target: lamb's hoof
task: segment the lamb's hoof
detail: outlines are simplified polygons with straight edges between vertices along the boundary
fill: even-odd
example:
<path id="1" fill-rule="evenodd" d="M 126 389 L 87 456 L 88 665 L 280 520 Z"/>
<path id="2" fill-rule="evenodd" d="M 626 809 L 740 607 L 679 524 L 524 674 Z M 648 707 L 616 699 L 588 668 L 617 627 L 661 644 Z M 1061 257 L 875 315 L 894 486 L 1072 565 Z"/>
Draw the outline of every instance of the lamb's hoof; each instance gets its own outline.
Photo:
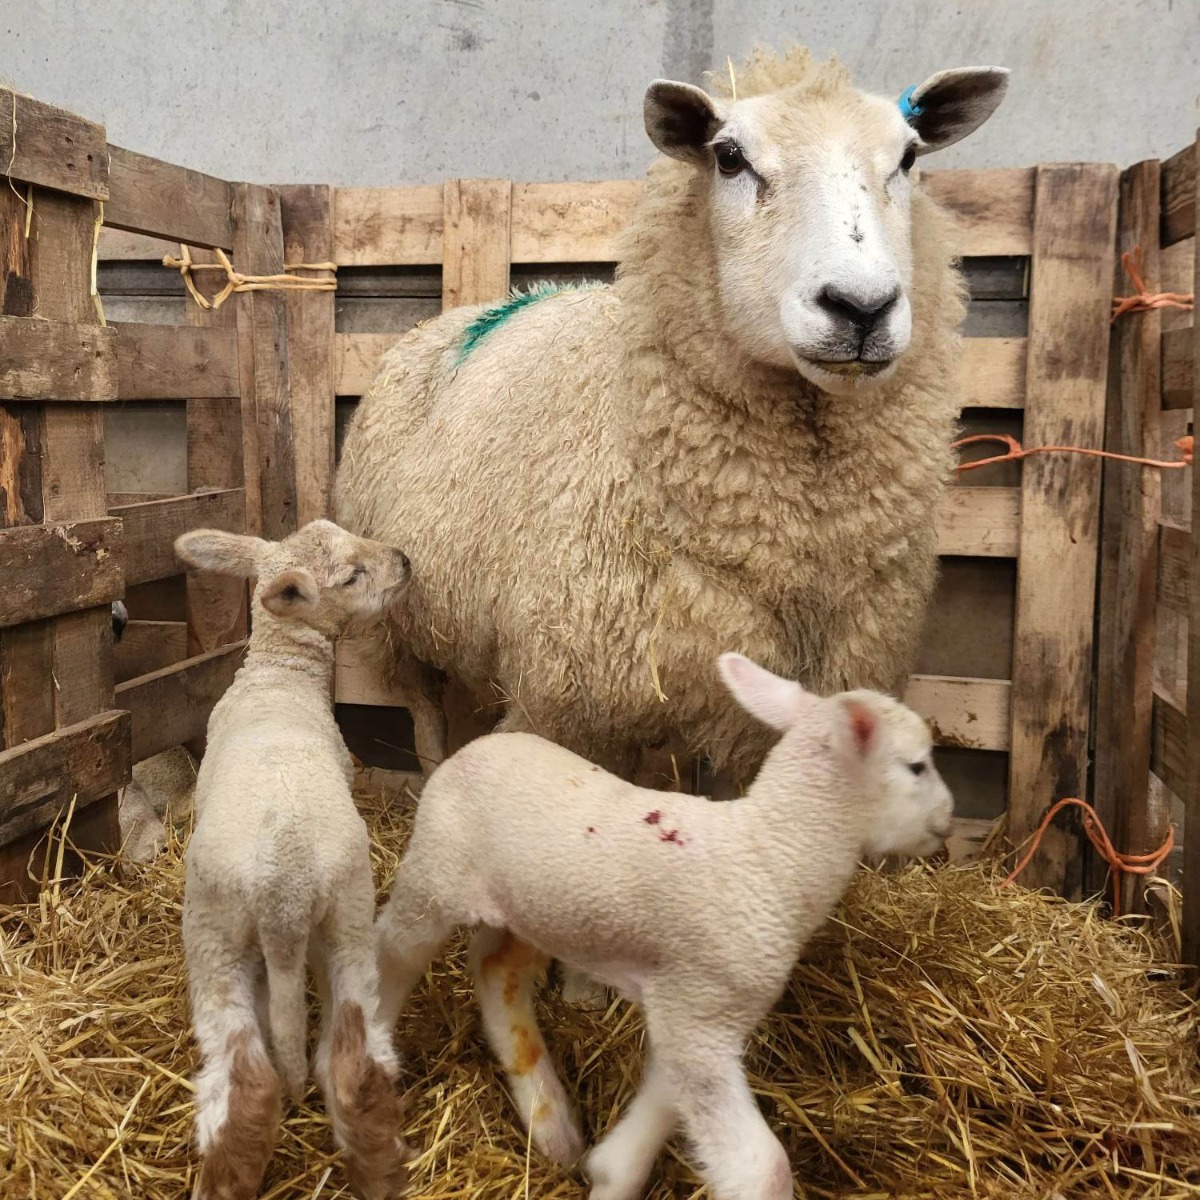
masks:
<path id="1" fill-rule="evenodd" d="M 582 1133 L 574 1116 L 570 1111 L 542 1102 L 535 1110 L 530 1138 L 541 1155 L 561 1166 L 569 1168 L 575 1166 L 583 1155 L 586 1144 Z"/>
<path id="2" fill-rule="evenodd" d="M 630 1178 L 621 1168 L 622 1164 L 611 1162 L 612 1155 L 607 1152 L 612 1149 L 601 1142 L 585 1155 L 581 1164 L 582 1173 L 590 1185 L 589 1200 L 639 1200 L 644 1190 L 644 1180 Z"/>
<path id="3" fill-rule="evenodd" d="M 586 1011 L 602 1011 L 607 1008 L 608 994 L 605 985 L 570 967 L 563 967 L 562 991 L 563 999 L 574 1006 Z"/>

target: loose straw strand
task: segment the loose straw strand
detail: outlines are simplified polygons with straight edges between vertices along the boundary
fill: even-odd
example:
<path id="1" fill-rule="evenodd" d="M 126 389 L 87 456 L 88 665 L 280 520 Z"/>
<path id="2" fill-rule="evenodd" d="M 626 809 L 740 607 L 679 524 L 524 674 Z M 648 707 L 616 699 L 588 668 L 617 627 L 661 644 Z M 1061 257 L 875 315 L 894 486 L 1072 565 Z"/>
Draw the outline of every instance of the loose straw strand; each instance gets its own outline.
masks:
<path id="1" fill-rule="evenodd" d="M 1190 311 L 1194 309 L 1194 294 L 1166 292 L 1149 293 L 1142 274 L 1142 246 L 1136 245 L 1132 252 L 1124 252 L 1121 256 L 1122 265 L 1135 289 L 1135 294 L 1124 297 L 1113 297 L 1113 310 L 1110 323 L 1114 323 L 1124 313 L 1149 311 L 1160 308 L 1169 307 Z"/>
<path id="2" fill-rule="evenodd" d="M 338 264 L 331 262 L 286 264 L 282 274 L 266 275 L 247 275 L 237 271 L 223 249 L 214 249 L 217 263 L 199 263 L 193 260 L 189 245 L 182 243 L 180 256 L 165 255 L 162 261 L 165 267 L 179 271 L 189 294 L 204 309 L 218 309 L 233 293 L 253 291 L 335 291 L 337 286 L 336 278 L 313 279 L 289 274 L 295 271 L 319 271 L 336 273 Z M 225 272 L 226 286 L 210 301 L 199 292 L 193 278 L 194 273 L 203 270 Z"/>

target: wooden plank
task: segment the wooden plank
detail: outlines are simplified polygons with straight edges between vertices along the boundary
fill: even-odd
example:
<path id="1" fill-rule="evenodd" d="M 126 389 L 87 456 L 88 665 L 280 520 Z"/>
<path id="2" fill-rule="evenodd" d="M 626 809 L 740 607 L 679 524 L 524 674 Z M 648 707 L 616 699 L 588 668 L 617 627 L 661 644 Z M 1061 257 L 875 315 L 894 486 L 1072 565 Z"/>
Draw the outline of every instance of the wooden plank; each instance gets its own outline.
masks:
<path id="1" fill-rule="evenodd" d="M 124 261 L 160 263 L 165 255 L 178 256 L 180 243 L 174 239 L 164 239 L 104 226 L 101 231 L 98 250 L 99 264 Z"/>
<path id="2" fill-rule="evenodd" d="M 109 165 L 105 130 L 103 126 L 16 92 L 10 88 L 0 88 L 0 160 L 4 174 L 14 179 L 84 198 L 104 200 L 109 196 L 108 181 Z"/>
<path id="3" fill-rule="evenodd" d="M 74 800 L 77 812 L 94 802 L 105 800 L 131 778 L 130 739 L 130 717 L 127 712 L 110 710 L 0 753 L 0 846 L 43 828 Z"/>
<path id="4" fill-rule="evenodd" d="M 1192 143 L 1162 163 L 1161 180 L 1161 245 L 1165 247 L 1196 234 L 1196 146 Z"/>
<path id="5" fill-rule="evenodd" d="M 188 326 L 124 323 L 115 325 L 118 374 L 118 392 L 120 400 L 155 400 L 202 398 L 223 399 L 239 396 L 240 383 L 236 331 L 231 328 L 199 328 Z"/>
<path id="6" fill-rule="evenodd" d="M 1159 531 L 1158 577 L 1157 602 L 1159 609 L 1186 618 L 1190 610 L 1189 598 L 1190 590 L 1189 578 L 1191 551 L 1189 534 L 1183 530 L 1163 525 Z"/>
<path id="7" fill-rule="evenodd" d="M 1163 332 L 1161 342 L 1161 371 L 1162 407 L 1167 410 L 1191 409 L 1193 405 L 1193 376 L 1192 331 L 1189 326 Z"/>
<path id="8" fill-rule="evenodd" d="M 124 595 L 122 536 L 119 522 L 110 518 L 81 522 L 19 527 L 0 531 L 0 626 L 14 625 L 108 603 Z"/>
<path id="9" fill-rule="evenodd" d="M 1160 807 L 1149 803 L 1150 732 L 1156 632 L 1156 586 L 1161 490 L 1159 473 L 1111 459 L 1104 464 L 1096 682 L 1095 754 L 1093 805 L 1117 847 L 1126 853 L 1145 854 L 1159 845 L 1166 832 Z M 1160 444 L 1161 382 L 1161 325 L 1157 309 L 1118 321 L 1113 333 L 1113 362 L 1107 407 L 1105 449 L 1122 455 L 1154 456 Z M 1140 246 L 1147 279 L 1160 278 L 1158 245 L 1160 164 L 1154 159 L 1131 166 L 1121 175 L 1118 229 L 1114 266 L 1116 287 L 1122 284 L 1121 254 Z M 1128 877 L 1121 902 L 1121 911 L 1144 911 L 1142 880 Z M 1109 867 L 1094 854 L 1087 865 L 1088 891 L 1102 893 Z"/>
<path id="10" fill-rule="evenodd" d="M 529 183 L 512 185 L 512 259 L 513 263 L 615 262 L 618 236 L 630 223 L 644 188 L 644 182 L 640 179 L 585 183 Z"/>
<path id="11" fill-rule="evenodd" d="M 120 683 L 177 664 L 188 656 L 186 621 L 130 620 L 126 625 L 120 641 L 114 647 L 114 665 L 116 681 Z"/>
<path id="12" fill-rule="evenodd" d="M 1033 245 L 1035 177 L 1036 168 L 998 168 L 998 169 L 934 171 L 922 174 L 920 188 L 956 215 L 959 221 L 961 253 L 965 256 L 1018 256 L 1031 254 Z"/>
<path id="13" fill-rule="evenodd" d="M 1184 961 L 1200 966 L 1200 836 L 1195 836 L 1200 829 L 1200 470 L 1192 469 L 1192 512 L 1198 533 L 1190 539 L 1192 543 L 1188 628 L 1188 695 L 1191 699 L 1189 711 L 1185 784 L 1178 793 L 1184 801 L 1186 835 L 1183 850 L 1183 886 L 1182 943 Z M 1195 233 L 1195 218 L 1200 208 L 1200 140 L 1199 134 L 1191 158 L 1192 229 Z M 1200 293 L 1200 236 L 1194 242 L 1193 290 Z M 1200 319 L 1194 319 L 1192 332 L 1193 362 L 1200 361 Z M 1200 411 L 1200 367 L 1193 370 L 1193 411 Z"/>
<path id="14" fill-rule="evenodd" d="M 206 492 L 165 500 L 115 507 L 110 514 L 124 521 L 125 567 L 125 583 L 130 586 L 182 574 L 186 568 L 175 558 L 174 540 L 183 533 L 198 528 L 210 528 L 243 533 L 245 523 L 244 490 L 239 488 Z"/>
<path id="15" fill-rule="evenodd" d="M 335 398 L 333 372 L 334 292 L 288 292 L 288 365 L 291 401 L 291 418 L 296 477 L 296 523 L 301 526 L 317 518 L 331 518 L 335 452 Z M 325 185 L 279 187 L 282 215 L 285 259 L 289 262 L 323 262 L 333 259 L 333 190 Z"/>
<path id="16" fill-rule="evenodd" d="M 1018 845 L 1029 835 L 1049 806 L 1063 796 L 1085 797 L 1100 480 L 1098 461 L 1078 455 L 1042 455 L 1027 459 L 1022 468 L 1021 533 L 1014 652 L 1009 814 L 1009 837 Z M 1068 444 L 1100 448 L 1103 433 L 1118 183 L 1117 168 L 1106 164 L 1068 164 L 1037 167 L 1024 439 L 1027 444 Z M 1082 882 L 1082 843 L 1076 817 L 1049 830 L 1024 878 L 1028 884 L 1079 894 Z"/>
<path id="17" fill-rule="evenodd" d="M 130 712 L 132 719 L 132 761 L 136 763 L 163 751 L 204 737 L 212 707 L 229 686 L 244 657 L 246 642 L 239 642 L 123 683 L 116 687 L 116 703 Z"/>
<path id="18" fill-rule="evenodd" d="M 365 266 L 399 264 L 440 265 L 443 257 L 443 198 L 441 185 L 382 188 L 336 188 L 333 195 L 334 260 L 341 266 Z"/>
<path id="19" fill-rule="evenodd" d="M 1016 557 L 1020 546 L 1020 491 L 1016 488 L 994 487 L 971 487 L 959 485 L 945 489 L 940 503 L 937 521 L 939 554 L 979 557 Z"/>
<path id="20" fill-rule="evenodd" d="M 963 390 L 962 407 L 1023 409 L 1025 401 L 1027 338 L 967 338 L 964 342 Z"/>
<path id="21" fill-rule="evenodd" d="M 1189 767 L 1188 740 L 1188 716 L 1177 700 L 1164 690 L 1154 689 L 1151 718 L 1151 755 L 1150 768 L 1169 790 L 1181 798 L 1186 797 L 1191 783 Z M 1184 836 L 1185 851 L 1189 839 Z M 1185 959 L 1195 964 L 1195 957 Z M 1185 883 L 1188 878 L 1185 864 Z"/>
<path id="22" fill-rule="evenodd" d="M 109 196 L 104 215 L 105 225 L 197 246 L 232 249 L 232 185 L 223 180 L 110 145 Z"/>
<path id="23" fill-rule="evenodd" d="M 910 676 L 904 700 L 929 722 L 937 745 L 989 750 L 1008 750 L 1010 735 L 1010 681 L 1003 680 L 924 675 Z"/>
<path id="24" fill-rule="evenodd" d="M 361 396 L 369 389 L 377 371 L 382 354 L 399 339 L 399 334 L 358 334 L 336 333 L 334 337 L 333 368 L 335 393 L 339 396 Z"/>
<path id="25" fill-rule="evenodd" d="M 512 184 L 506 180 L 455 180 L 446 181 L 443 189 L 444 211 L 444 248 L 442 309 L 503 299 L 509 292 L 512 192 Z"/>
<path id="26" fill-rule="evenodd" d="M 118 397 L 114 331 L 94 324 L 76 325 L 33 317 L 0 316 L 0 399 L 32 401 L 47 400 L 112 400 Z"/>
<path id="27" fill-rule="evenodd" d="M 337 703 L 367 705 L 386 707 L 406 707 L 403 692 L 377 671 L 374 661 L 359 638 L 342 638 L 335 644 L 335 695 Z"/>

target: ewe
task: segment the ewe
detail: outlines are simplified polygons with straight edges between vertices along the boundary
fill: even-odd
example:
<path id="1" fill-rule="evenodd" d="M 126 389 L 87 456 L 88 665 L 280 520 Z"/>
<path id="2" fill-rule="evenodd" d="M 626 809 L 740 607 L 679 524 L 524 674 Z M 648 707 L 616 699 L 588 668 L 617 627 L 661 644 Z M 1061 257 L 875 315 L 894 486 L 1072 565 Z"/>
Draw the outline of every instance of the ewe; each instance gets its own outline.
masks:
<path id="1" fill-rule="evenodd" d="M 374 905 L 368 834 L 351 798 L 352 763 L 333 718 L 331 699 L 334 641 L 353 620 L 378 616 L 409 578 L 409 563 L 400 551 L 353 536 L 328 521 L 316 521 L 279 543 L 206 529 L 185 534 L 175 543 L 178 556 L 191 567 L 259 580 L 254 593 L 253 630 L 245 663 L 211 714 L 206 752 L 195 785 L 196 826 L 187 849 L 183 929 L 193 1019 L 204 1062 L 196 1080 L 197 1138 L 203 1161 L 196 1200 L 238 1200 L 256 1195 L 273 1145 L 280 1114 L 280 1085 L 266 1052 L 262 1024 L 268 1025 L 277 1064 L 292 1097 L 301 1095 L 307 1074 L 305 964 L 310 954 L 322 995 L 322 1034 L 314 1061 L 338 1143 L 345 1149 L 351 1185 L 366 1200 L 389 1200 L 403 1184 L 395 1060 L 388 1031 L 376 1018 L 377 976 L 372 928 Z"/>
<path id="2" fill-rule="evenodd" d="M 907 122 L 894 101 L 858 92 L 836 62 L 817 67 L 799 50 L 784 60 L 759 58 L 737 74 L 737 99 L 715 98 L 685 84 L 656 81 L 645 95 L 646 130 L 666 157 L 651 167 L 641 205 L 623 241 L 615 286 L 539 292 L 498 307 L 454 310 L 410 332 L 389 351 L 349 430 L 338 479 L 337 517 L 351 530 L 387 541 L 403 533 L 416 578 L 390 638 L 427 764 L 444 758 L 438 669 L 458 677 L 481 703 L 509 702 L 501 729 L 533 731 L 623 773 L 641 748 L 675 740 L 748 778 L 770 741 L 708 685 L 712 659 L 730 645 L 821 692 L 903 686 L 935 576 L 935 508 L 953 462 L 949 444 L 961 397 L 957 384 L 963 299 L 951 220 L 915 183 L 916 157 L 959 140 L 986 120 L 1003 96 L 1008 73 L 992 67 L 941 72 L 914 90 Z"/>
<path id="3" fill-rule="evenodd" d="M 482 925 L 470 957 L 485 1028 L 534 1142 L 548 1156 L 571 1163 L 583 1148 L 578 1125 L 535 1022 L 531 987 L 548 955 L 616 988 L 644 1009 L 650 1048 L 642 1086 L 623 1118 L 592 1151 L 584 1166 L 593 1183 L 592 1200 L 636 1200 L 663 1143 L 680 1120 L 702 1162 L 716 1200 L 784 1200 L 793 1193 L 787 1156 L 761 1116 L 745 1081 L 741 1058 L 748 1037 L 777 1000 L 805 943 L 832 911 L 863 854 L 931 853 L 949 832 L 952 798 L 932 764 L 930 732 L 913 710 L 880 693 L 859 690 L 823 699 L 735 654 L 726 654 L 718 664 L 728 688 L 747 712 L 782 733 L 745 797 L 726 803 L 641 789 L 544 740 L 523 733 L 495 734 L 469 743 L 430 776 L 419 803 L 413 836 L 377 926 L 380 957 L 380 1018 L 393 1025 L 409 992 L 457 925 Z"/>

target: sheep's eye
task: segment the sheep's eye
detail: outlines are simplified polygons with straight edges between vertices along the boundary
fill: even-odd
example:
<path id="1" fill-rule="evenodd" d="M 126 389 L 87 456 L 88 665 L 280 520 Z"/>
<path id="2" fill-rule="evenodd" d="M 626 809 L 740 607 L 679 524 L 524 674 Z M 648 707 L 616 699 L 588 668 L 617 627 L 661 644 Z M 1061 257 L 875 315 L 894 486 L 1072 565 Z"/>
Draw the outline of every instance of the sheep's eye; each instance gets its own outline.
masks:
<path id="1" fill-rule="evenodd" d="M 348 578 L 343 582 L 342 587 L 350 586 L 367 573 L 364 567 L 356 567 Z"/>
<path id="2" fill-rule="evenodd" d="M 907 174 L 915 163 L 917 155 L 915 145 L 909 145 L 904 153 L 900 163 L 900 170 Z"/>
<path id="3" fill-rule="evenodd" d="M 735 176 L 745 169 L 748 165 L 740 147 L 731 142 L 723 142 L 715 145 L 714 150 L 718 168 L 724 176 Z"/>
<path id="4" fill-rule="evenodd" d="M 908 764 L 908 769 L 916 776 L 921 776 L 925 771 L 927 765 L 925 761 L 919 761 Z"/>

